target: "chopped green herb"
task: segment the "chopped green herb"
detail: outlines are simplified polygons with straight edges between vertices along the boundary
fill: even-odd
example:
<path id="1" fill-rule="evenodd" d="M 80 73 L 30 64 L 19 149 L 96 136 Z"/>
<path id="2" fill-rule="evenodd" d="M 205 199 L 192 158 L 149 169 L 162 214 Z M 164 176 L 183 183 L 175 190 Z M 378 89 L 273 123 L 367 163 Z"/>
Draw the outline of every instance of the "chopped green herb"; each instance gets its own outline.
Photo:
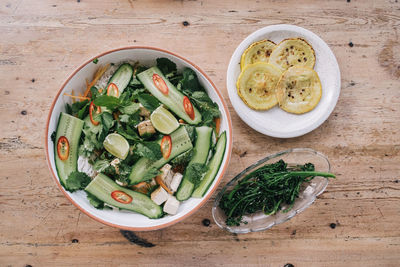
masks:
<path id="1" fill-rule="evenodd" d="M 185 176 L 188 177 L 189 181 L 193 183 L 196 186 L 200 183 L 204 175 L 207 171 L 208 169 L 206 164 L 196 163 L 192 163 L 188 165 L 185 171 Z"/>
<path id="2" fill-rule="evenodd" d="M 164 75 L 166 75 L 172 72 L 176 72 L 177 68 L 176 64 L 167 58 L 157 58 L 157 66 L 161 71 Z"/>
<path id="3" fill-rule="evenodd" d="M 160 103 L 157 99 L 157 98 L 151 95 L 147 94 L 140 94 L 138 97 L 139 102 L 147 109 L 152 112 L 153 111 L 160 105 Z"/>
<path id="4" fill-rule="evenodd" d="M 100 209 L 104 209 L 105 207 L 104 202 L 102 201 L 92 194 L 88 192 L 86 192 L 87 194 L 87 199 L 89 200 L 90 204 L 94 206 L 95 208 Z"/>
<path id="5" fill-rule="evenodd" d="M 85 188 L 90 182 L 91 181 L 90 177 L 86 174 L 82 172 L 74 171 L 76 172 L 72 172 L 68 177 L 66 181 L 66 190 L 70 191 L 68 192 L 73 192 L 77 190 L 81 190 Z"/>
<path id="6" fill-rule="evenodd" d="M 93 61 L 94 64 L 97 64 L 99 60 L 97 59 L 99 58 L 95 58 Z"/>
<path id="7" fill-rule="evenodd" d="M 135 154 L 139 155 L 139 156 L 147 158 L 155 161 L 156 160 L 160 159 L 162 156 L 162 155 L 159 142 L 153 141 L 155 142 L 142 142 L 137 144 L 135 150 Z"/>

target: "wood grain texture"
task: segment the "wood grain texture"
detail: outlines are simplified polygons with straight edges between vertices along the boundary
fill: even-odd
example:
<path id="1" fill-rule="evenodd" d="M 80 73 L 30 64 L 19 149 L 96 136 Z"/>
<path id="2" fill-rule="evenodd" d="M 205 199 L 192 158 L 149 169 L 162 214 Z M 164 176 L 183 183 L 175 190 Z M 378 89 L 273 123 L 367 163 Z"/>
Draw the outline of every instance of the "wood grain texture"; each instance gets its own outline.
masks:
<path id="1" fill-rule="evenodd" d="M 104 265 L 111 266 L 144 265 L 180 265 L 211 266 L 227 264 L 240 265 L 282 266 L 288 263 L 298 266 L 398 266 L 400 259 L 400 9 L 400 0 L 343 0 L 315 1 L 311 0 L 255 1 L 174 1 L 96 0 L 66 1 L 0 0 L 0 120 L 1 124 L 0 139 L 0 266 L 67 266 Z M 265 232 L 235 235 L 220 230 L 213 221 L 207 228 L 201 224 L 204 218 L 211 219 L 212 199 L 195 214 L 184 221 L 163 230 L 135 233 L 139 237 L 152 243 L 154 247 L 146 248 L 129 243 L 118 230 L 103 225 L 89 218 L 74 207 L 55 186 L 46 164 L 43 145 L 45 122 L 52 100 L 68 75 L 85 60 L 108 49 L 128 45 L 146 45 L 160 47 L 178 53 L 199 65 L 212 79 L 227 101 L 233 119 L 234 141 L 233 157 L 223 183 L 231 179 L 243 168 L 268 154 L 294 147 L 310 147 L 327 155 L 337 176 L 314 204 L 300 215 Z M 341 69 L 342 89 L 338 104 L 329 119 L 319 128 L 304 136 L 287 140 L 272 138 L 257 133 L 240 120 L 230 105 L 225 85 L 227 64 L 236 46 L 250 33 L 262 27 L 281 23 L 295 24 L 310 29 L 326 41 L 335 53 Z"/>

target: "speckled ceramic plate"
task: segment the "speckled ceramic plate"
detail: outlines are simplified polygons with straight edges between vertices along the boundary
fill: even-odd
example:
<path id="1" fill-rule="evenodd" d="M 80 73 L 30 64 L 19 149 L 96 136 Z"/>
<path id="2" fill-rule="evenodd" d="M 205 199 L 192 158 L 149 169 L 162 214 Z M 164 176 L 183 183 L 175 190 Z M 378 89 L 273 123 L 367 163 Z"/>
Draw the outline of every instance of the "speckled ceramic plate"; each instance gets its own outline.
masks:
<path id="1" fill-rule="evenodd" d="M 336 59 L 333 53 L 326 43 L 319 37 L 310 31 L 297 26 L 283 24 L 268 26 L 258 30 L 250 35 L 244 40 L 240 44 L 233 53 L 227 71 L 227 87 L 230 100 L 235 110 L 242 120 L 252 128 L 257 131 L 269 136 L 283 138 L 289 138 L 303 135 L 317 128 L 329 117 L 337 103 L 339 97 L 341 84 L 339 67 Z M 288 113 L 284 111 L 277 106 L 267 111 L 257 111 L 250 108 L 243 102 L 237 93 L 236 84 L 237 79 L 240 73 L 240 63 L 241 55 L 249 45 L 259 40 L 268 39 L 277 43 L 287 38 L 294 38 L 301 37 L 311 44 L 316 54 L 316 63 L 314 68 L 318 74 L 322 85 L 322 96 L 320 101 L 316 107 L 311 111 L 300 115 Z"/>

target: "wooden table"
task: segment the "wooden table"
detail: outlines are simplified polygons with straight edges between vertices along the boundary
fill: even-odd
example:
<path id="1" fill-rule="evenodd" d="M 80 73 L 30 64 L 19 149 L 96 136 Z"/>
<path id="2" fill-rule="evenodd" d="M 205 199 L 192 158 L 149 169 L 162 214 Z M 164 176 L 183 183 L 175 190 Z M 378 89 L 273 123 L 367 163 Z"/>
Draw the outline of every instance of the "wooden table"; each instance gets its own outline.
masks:
<path id="1" fill-rule="evenodd" d="M 327 1 L 297 0 L 275 1 L 154 1 L 90 0 L 66 1 L 0 0 L 0 122 L 0 182 L 0 266 L 143 265 L 204 265 L 209 266 L 226 264 L 274 266 L 283 266 L 288 263 L 298 266 L 398 266 L 400 262 L 400 17 L 400 0 L 333 0 Z M 324 194 L 307 210 L 290 221 L 263 232 L 240 235 L 232 235 L 220 229 L 212 220 L 211 213 L 212 199 L 195 214 L 186 220 L 164 230 L 135 233 L 143 242 L 132 245 L 118 230 L 101 224 L 84 215 L 64 197 L 53 181 L 46 164 L 43 144 L 45 123 L 52 100 L 67 76 L 85 60 L 108 49 L 129 45 L 147 45 L 165 48 L 186 57 L 203 68 L 222 92 L 229 106 L 233 122 L 234 146 L 230 165 L 222 183 L 229 180 L 243 168 L 268 154 L 293 147 L 309 147 L 322 152 L 330 158 L 337 179 L 332 181 Z M 231 55 L 238 44 L 250 33 L 264 26 L 282 23 L 295 24 L 309 29 L 324 39 L 334 51 L 340 65 L 342 77 L 342 90 L 338 104 L 329 119 L 316 130 L 302 137 L 287 140 L 271 138 L 257 133 L 241 121 L 230 105 L 225 84 L 227 66 Z M 211 219 L 210 227 L 203 226 L 202 219 Z"/>

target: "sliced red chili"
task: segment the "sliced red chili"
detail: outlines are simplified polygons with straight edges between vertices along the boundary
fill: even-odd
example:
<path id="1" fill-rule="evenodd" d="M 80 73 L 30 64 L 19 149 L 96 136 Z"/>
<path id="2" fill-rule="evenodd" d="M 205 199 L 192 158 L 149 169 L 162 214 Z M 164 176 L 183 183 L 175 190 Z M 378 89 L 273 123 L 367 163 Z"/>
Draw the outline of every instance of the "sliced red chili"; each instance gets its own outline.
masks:
<path id="1" fill-rule="evenodd" d="M 57 142 L 57 153 L 59 158 L 63 161 L 67 160 L 69 156 L 69 153 L 70 147 L 68 139 L 64 136 L 60 136 Z"/>
<path id="2" fill-rule="evenodd" d="M 95 108 L 94 102 L 93 104 L 93 100 L 90 104 L 89 109 L 89 114 L 90 120 L 92 123 L 92 124 L 96 126 L 99 125 L 100 122 L 93 119 L 94 115 L 97 114 L 101 113 L 101 109 L 100 107 L 96 107 L 97 108 L 95 112 L 94 110 Z M 93 114 L 94 112 L 95 114 Z"/>
<path id="3" fill-rule="evenodd" d="M 113 83 L 110 83 L 107 88 L 107 95 L 110 96 L 118 97 L 119 95 L 119 90 L 117 85 Z"/>
<path id="4" fill-rule="evenodd" d="M 161 141 L 161 151 L 164 159 L 168 159 L 171 153 L 172 149 L 172 140 L 170 136 L 168 135 L 167 135 L 163 137 Z"/>
<path id="5" fill-rule="evenodd" d="M 191 102 L 187 96 L 184 96 L 183 101 L 183 106 L 185 111 L 192 121 L 193 119 L 194 121 L 195 115 L 193 106 Z"/>
<path id="6" fill-rule="evenodd" d="M 165 95 L 168 95 L 169 91 L 169 89 L 167 85 L 163 79 L 158 74 L 154 73 L 152 77 L 154 85 Z"/>
<path id="7" fill-rule="evenodd" d="M 115 200 L 119 202 L 124 204 L 128 204 L 132 202 L 132 197 L 126 193 L 122 191 L 116 190 L 111 193 L 111 197 Z"/>

